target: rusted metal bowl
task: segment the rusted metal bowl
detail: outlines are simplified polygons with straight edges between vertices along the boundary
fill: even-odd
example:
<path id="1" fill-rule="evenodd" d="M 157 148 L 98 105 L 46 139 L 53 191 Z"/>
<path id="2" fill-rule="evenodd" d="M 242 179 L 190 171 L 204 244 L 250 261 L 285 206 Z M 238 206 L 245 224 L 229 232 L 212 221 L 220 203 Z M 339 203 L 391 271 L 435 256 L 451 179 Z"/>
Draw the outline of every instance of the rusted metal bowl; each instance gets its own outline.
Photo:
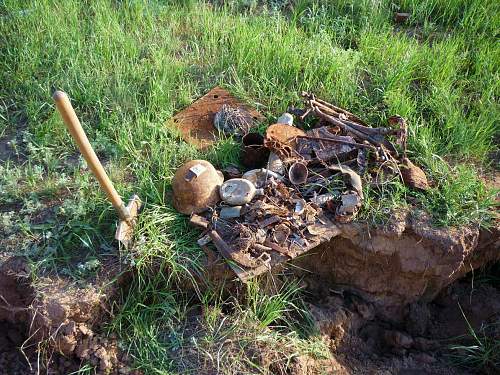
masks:
<path id="1" fill-rule="evenodd" d="M 204 160 L 192 160 L 181 166 L 175 173 L 172 184 L 173 194 L 173 204 L 175 209 L 180 212 L 186 214 L 198 213 L 202 212 L 219 201 L 220 201 L 219 188 L 223 181 L 223 177 L 221 172 L 216 170 L 212 164 Z"/>

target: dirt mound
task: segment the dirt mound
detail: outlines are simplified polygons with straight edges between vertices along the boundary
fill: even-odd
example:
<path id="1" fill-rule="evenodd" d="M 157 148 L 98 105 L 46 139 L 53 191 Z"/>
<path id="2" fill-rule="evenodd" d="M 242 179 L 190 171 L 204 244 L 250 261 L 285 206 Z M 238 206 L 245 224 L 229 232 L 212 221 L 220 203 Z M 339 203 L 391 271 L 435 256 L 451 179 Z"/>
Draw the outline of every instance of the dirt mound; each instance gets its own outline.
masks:
<path id="1" fill-rule="evenodd" d="M 30 311 L 32 316 L 32 322 L 30 330 L 31 341 L 45 343 L 47 359 L 55 352 L 65 356 L 75 355 L 79 360 L 88 360 L 93 364 L 98 365 L 99 370 L 104 373 L 112 368 L 117 364 L 116 351 L 100 344 L 99 339 L 94 337 L 93 327 L 105 319 L 104 305 L 106 300 L 106 295 L 92 286 L 81 289 L 77 289 L 63 281 L 40 290 L 40 296 L 33 301 Z M 73 365 L 68 362 L 68 366 Z"/>
<path id="2" fill-rule="evenodd" d="M 116 293 L 123 288 L 128 276 L 115 266 L 105 267 L 107 271 L 86 287 L 79 287 L 65 279 L 42 279 L 36 288 L 36 293 L 30 282 L 27 264 L 24 258 L 18 257 L 3 259 L 0 268 L 0 367 L 7 374 L 28 374 L 43 370 L 37 366 L 47 366 L 46 370 L 56 374 L 63 374 L 78 370 L 83 362 L 94 365 L 99 374 L 124 373 L 132 373 L 124 363 L 125 359 L 118 349 L 116 339 L 103 337 L 99 334 L 100 324 L 108 319 L 109 304 L 116 298 Z M 110 284 L 109 280 L 118 280 Z"/>
<path id="3" fill-rule="evenodd" d="M 442 289 L 468 272 L 500 258 L 498 228 L 494 232 L 480 234 L 479 228 L 466 227 L 458 229 L 452 228 L 433 228 L 429 220 L 403 214 L 384 229 L 372 229 L 360 223 L 343 225 L 339 236 L 313 250 L 309 254 L 293 262 L 297 267 L 296 273 L 304 278 L 309 290 L 320 296 L 328 295 L 330 289 L 339 291 L 351 289 L 355 289 L 376 306 L 377 313 L 387 320 L 396 322 L 402 321 L 407 314 L 408 305 L 419 301 L 428 302 L 434 299 Z"/>

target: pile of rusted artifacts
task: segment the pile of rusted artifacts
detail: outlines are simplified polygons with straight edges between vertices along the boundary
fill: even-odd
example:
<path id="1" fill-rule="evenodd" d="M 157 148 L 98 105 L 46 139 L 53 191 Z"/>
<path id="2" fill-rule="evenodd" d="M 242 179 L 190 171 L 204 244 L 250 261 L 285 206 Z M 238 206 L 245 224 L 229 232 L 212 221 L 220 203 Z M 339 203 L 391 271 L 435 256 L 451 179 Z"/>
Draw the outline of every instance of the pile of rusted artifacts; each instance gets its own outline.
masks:
<path id="1" fill-rule="evenodd" d="M 363 183 L 380 184 L 388 176 L 398 176 L 411 188 L 424 190 L 429 187 L 424 172 L 409 161 L 406 155 L 407 127 L 403 118 L 396 116 L 389 118 L 389 127 L 371 128 L 355 115 L 316 97 L 312 94 L 303 92 L 304 109 L 293 109 L 281 116 L 276 123 L 268 127 L 264 135 L 250 132 L 257 125 L 254 117 L 241 107 L 222 106 L 213 118 L 217 131 L 235 136 L 242 141 L 241 162 L 246 171 L 234 165 L 219 172 L 208 162 L 200 160 L 190 161 L 178 170 L 174 179 L 174 206 L 181 212 L 191 215 L 191 223 L 203 229 L 203 234 L 198 243 L 204 247 L 211 241 L 228 262 L 242 281 L 267 271 L 272 266 L 296 257 L 339 234 L 339 224 L 354 220 L 363 202 Z"/>

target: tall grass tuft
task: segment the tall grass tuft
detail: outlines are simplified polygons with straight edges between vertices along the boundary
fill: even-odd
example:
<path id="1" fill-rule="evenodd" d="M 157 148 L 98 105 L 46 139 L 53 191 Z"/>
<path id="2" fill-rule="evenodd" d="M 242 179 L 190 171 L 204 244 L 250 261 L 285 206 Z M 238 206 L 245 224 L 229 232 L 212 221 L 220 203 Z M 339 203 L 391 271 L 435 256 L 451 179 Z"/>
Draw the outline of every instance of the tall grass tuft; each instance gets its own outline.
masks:
<path id="1" fill-rule="evenodd" d="M 454 364 L 474 370 L 480 370 L 489 373 L 498 373 L 500 370 L 500 337 L 497 336 L 500 331 L 499 323 L 483 324 L 478 330 L 474 330 L 466 316 L 461 306 L 459 306 L 462 313 L 463 317 L 467 324 L 469 334 L 461 339 L 468 339 L 471 344 L 454 344 L 449 347 L 452 352 L 450 358 Z"/>

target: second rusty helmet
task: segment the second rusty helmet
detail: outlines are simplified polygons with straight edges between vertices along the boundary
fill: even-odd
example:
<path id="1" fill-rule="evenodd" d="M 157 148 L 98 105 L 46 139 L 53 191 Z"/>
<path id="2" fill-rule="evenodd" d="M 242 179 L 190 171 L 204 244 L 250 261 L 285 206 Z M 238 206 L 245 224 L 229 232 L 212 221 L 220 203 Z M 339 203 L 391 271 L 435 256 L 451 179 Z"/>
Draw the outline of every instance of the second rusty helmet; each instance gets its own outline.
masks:
<path id="1" fill-rule="evenodd" d="M 220 200 L 219 192 L 219 188 L 223 181 L 223 177 L 221 172 L 216 170 L 212 164 L 204 160 L 192 160 L 182 165 L 175 173 L 172 184 L 173 194 L 173 204 L 176 210 L 185 214 L 199 213 L 203 211 Z"/>

